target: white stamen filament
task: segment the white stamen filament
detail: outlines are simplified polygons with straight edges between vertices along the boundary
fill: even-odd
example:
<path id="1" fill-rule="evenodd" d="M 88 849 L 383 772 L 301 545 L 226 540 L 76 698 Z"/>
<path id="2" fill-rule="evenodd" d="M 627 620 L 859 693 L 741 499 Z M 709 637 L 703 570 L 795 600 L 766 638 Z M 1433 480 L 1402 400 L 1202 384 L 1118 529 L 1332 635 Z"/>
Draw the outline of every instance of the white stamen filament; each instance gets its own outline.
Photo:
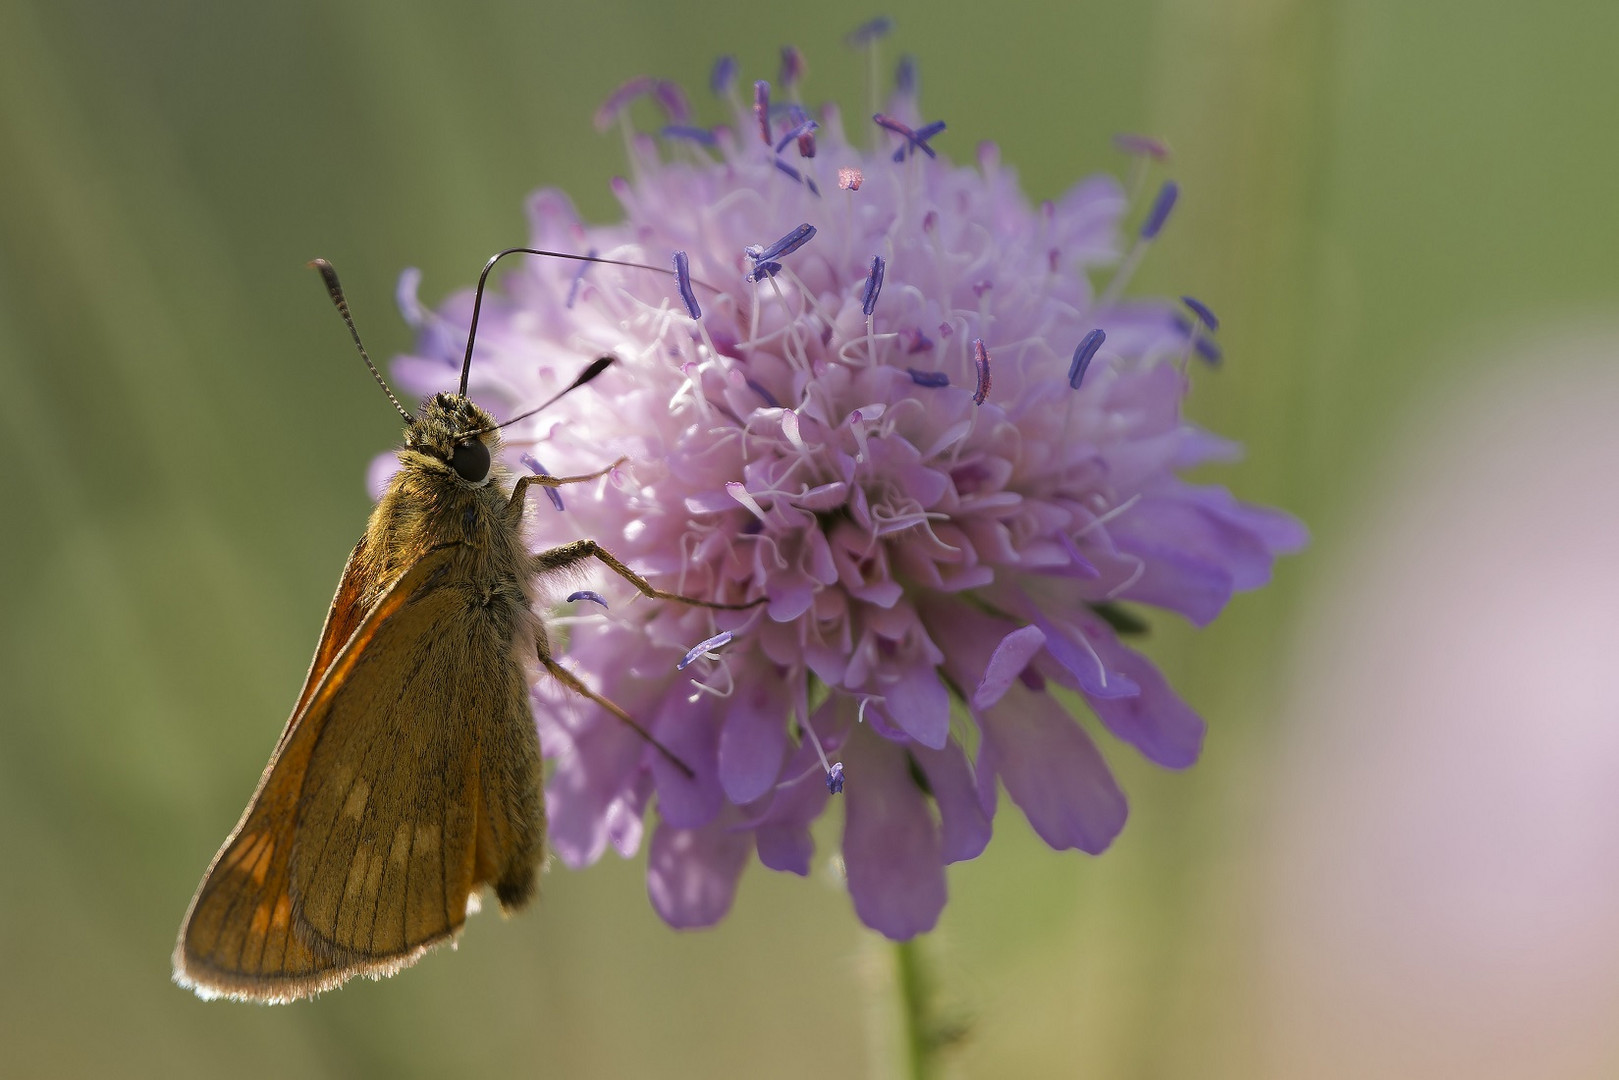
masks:
<path id="1" fill-rule="evenodd" d="M 1106 598 L 1110 600 L 1116 598 L 1135 584 L 1144 575 L 1146 568 L 1145 561 L 1130 553 L 1119 552 L 1120 556 L 1136 565 L 1131 576 L 1118 586 L 1108 591 Z"/>
<path id="2" fill-rule="evenodd" d="M 694 703 L 706 694 L 722 700 L 734 695 L 736 683 L 728 662 L 723 656 L 710 652 L 702 657 L 716 662 L 715 674 L 724 676 L 725 686 L 721 689 L 696 679 L 689 680 L 695 691 L 687 697 L 688 703 Z"/>
<path id="3" fill-rule="evenodd" d="M 1093 530 L 1102 526 L 1125 512 L 1141 500 L 1142 494 L 1138 493 L 1088 523 L 1073 535 L 1076 540 L 1086 535 Z"/>
<path id="4" fill-rule="evenodd" d="M 801 726 L 814 747 L 826 774 L 831 772 L 831 766 L 820 741 L 811 727 L 807 715 L 801 719 Z"/>

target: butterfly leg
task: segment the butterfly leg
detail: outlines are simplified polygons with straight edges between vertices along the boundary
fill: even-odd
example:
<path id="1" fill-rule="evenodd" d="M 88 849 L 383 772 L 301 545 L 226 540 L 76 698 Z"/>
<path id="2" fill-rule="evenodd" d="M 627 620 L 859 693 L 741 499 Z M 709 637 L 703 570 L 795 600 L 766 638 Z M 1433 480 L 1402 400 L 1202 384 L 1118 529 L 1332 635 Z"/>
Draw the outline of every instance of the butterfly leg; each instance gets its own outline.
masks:
<path id="1" fill-rule="evenodd" d="M 563 569 L 593 557 L 635 587 L 641 594 L 650 598 L 676 601 L 692 605 L 724 610 L 747 610 L 763 602 L 763 598 L 744 604 L 732 604 L 708 601 L 658 589 L 593 540 L 580 540 L 537 553 L 531 567 L 534 574 L 544 574 Z"/>
<path id="2" fill-rule="evenodd" d="M 608 466 L 593 473 L 561 477 L 531 474 L 520 477 L 516 482 L 508 503 L 507 513 L 509 517 L 520 519 L 525 502 L 527 488 L 531 485 L 552 488 L 599 479 L 626 462 L 628 458 L 621 458 Z"/>
<path id="3" fill-rule="evenodd" d="M 547 645 L 541 643 L 539 647 L 539 660 L 548 672 L 566 687 L 601 706 L 632 729 L 661 753 L 689 778 L 695 775 L 689 766 L 633 719 L 628 713 L 615 703 L 594 691 L 574 674 L 551 656 Z"/>

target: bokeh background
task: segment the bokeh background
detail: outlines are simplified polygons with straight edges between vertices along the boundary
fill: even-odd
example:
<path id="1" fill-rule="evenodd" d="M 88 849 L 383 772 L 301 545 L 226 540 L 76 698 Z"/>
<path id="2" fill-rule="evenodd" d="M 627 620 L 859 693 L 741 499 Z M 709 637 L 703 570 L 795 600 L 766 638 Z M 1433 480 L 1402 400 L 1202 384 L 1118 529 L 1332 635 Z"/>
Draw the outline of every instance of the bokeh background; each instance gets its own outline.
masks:
<path id="1" fill-rule="evenodd" d="M 969 1024 L 948 1065 L 957 1075 L 1142 1077 L 1615 1076 L 1619 1071 L 1619 218 L 1618 6 L 1606 0 L 1078 0 L 1040 5 L 905 1 L 885 53 L 919 58 L 924 110 L 951 125 L 938 145 L 960 161 L 993 138 L 1037 199 L 1092 171 L 1125 169 L 1108 137 L 1143 130 L 1170 141 L 1183 201 L 1136 289 L 1201 296 L 1224 317 L 1225 369 L 1199 373 L 1190 414 L 1250 448 L 1219 480 L 1308 520 L 1315 543 L 1203 633 L 1160 619 L 1150 649 L 1212 725 L 1204 761 L 1185 775 L 1157 772 L 1112 749 L 1134 808 L 1127 831 L 1103 858 L 1049 853 L 1005 803 L 988 853 L 950 871 L 951 902 L 930 946 L 948 1008 Z M 3 0 L 0 13 L 0 1074 L 15 1075 L 884 1076 L 890 1062 L 889 953 L 858 925 L 830 872 L 802 880 L 750 868 L 733 915 L 712 932 L 672 933 L 648 909 L 639 860 L 548 874 L 539 908 L 518 921 L 475 917 L 459 945 L 398 978 L 276 1010 L 200 1002 L 167 982 L 173 934 L 200 872 L 241 809 L 299 685 L 339 568 L 367 513 L 365 464 L 398 436 L 395 418 L 355 358 L 306 260 L 322 254 L 339 266 L 374 355 L 407 346 L 391 295 L 401 268 L 422 267 L 430 301 L 469 283 L 486 254 L 523 238 L 522 196 L 542 184 L 566 188 L 589 219 L 609 220 L 621 144 L 591 130 L 590 111 L 622 79 L 645 72 L 679 79 L 718 121 L 703 88 L 714 56 L 738 53 L 745 78 L 775 77 L 780 44 L 809 56 L 808 94 L 859 111 L 863 64 L 840 37 L 877 10 L 836 0 L 813 5 L 485 0 L 461 3 Z"/>

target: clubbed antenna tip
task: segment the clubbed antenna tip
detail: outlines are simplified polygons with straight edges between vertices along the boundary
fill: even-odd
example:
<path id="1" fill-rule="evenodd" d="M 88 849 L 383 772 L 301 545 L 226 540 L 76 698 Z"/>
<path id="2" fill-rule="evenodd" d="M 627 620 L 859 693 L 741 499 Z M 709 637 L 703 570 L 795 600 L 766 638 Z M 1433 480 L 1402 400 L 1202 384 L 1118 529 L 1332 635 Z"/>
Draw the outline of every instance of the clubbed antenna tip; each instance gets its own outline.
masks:
<path id="1" fill-rule="evenodd" d="M 414 416 L 402 406 L 369 356 L 358 333 L 335 269 L 330 262 L 322 258 L 315 258 L 305 265 L 320 272 L 328 293 L 350 332 L 353 341 L 367 367 L 392 404 L 409 425 L 415 422 Z"/>

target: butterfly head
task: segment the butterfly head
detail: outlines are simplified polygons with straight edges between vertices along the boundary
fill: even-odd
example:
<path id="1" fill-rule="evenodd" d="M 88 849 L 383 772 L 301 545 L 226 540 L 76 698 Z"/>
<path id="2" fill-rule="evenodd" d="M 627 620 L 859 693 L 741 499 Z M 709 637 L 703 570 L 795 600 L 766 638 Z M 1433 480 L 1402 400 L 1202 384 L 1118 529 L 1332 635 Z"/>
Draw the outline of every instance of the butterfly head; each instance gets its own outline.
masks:
<path id="1" fill-rule="evenodd" d="M 464 396 L 441 391 L 424 400 L 418 409 L 416 419 L 406 428 L 406 447 L 445 463 L 462 481 L 476 488 L 487 484 L 490 478 L 493 452 L 500 445 L 494 419 L 490 415 Z"/>

